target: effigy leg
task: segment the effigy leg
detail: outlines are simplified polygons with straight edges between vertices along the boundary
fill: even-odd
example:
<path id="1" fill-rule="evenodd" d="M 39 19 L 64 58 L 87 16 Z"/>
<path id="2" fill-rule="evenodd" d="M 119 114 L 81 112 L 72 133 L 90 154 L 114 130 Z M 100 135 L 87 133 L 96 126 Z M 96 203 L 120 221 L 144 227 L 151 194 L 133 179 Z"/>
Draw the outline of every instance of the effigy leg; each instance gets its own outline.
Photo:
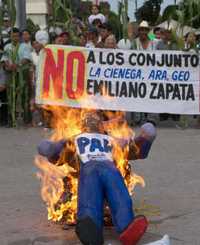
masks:
<path id="1" fill-rule="evenodd" d="M 117 231 L 120 235 L 120 240 L 123 245 L 134 245 L 138 242 L 145 232 L 147 228 L 148 223 L 145 217 L 143 216 L 134 217 L 134 214 L 132 204 L 132 200 L 125 185 L 123 178 L 120 173 L 115 166 L 111 164 L 107 164 L 104 168 L 102 178 L 106 194 L 106 198 L 108 202 L 112 215 L 113 222 Z"/>
<path id="2" fill-rule="evenodd" d="M 80 172 L 78 192 L 78 211 L 77 218 L 76 233 L 82 243 L 86 245 L 88 244 L 103 245 L 103 210 L 104 196 L 102 184 L 99 175 L 96 163 L 89 163 L 81 167 Z"/>

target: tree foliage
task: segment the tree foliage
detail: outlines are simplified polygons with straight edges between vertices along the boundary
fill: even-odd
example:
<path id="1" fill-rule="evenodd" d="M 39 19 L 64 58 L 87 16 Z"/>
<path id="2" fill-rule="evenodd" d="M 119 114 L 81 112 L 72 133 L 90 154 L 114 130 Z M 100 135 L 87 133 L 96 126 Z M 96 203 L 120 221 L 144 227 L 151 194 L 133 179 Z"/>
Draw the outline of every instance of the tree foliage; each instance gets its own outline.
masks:
<path id="1" fill-rule="evenodd" d="M 171 5 L 167 6 L 163 12 L 162 19 L 162 21 L 171 20 L 171 19 L 178 20 L 177 9 L 178 11 L 178 6 L 176 5 Z"/>
<path id="2" fill-rule="evenodd" d="M 159 15 L 160 15 L 161 5 L 163 1 L 164 0 L 147 0 L 143 5 L 143 6 L 138 9 L 135 14 L 137 21 L 140 22 L 143 20 L 144 20 L 148 21 L 151 25 L 155 25 L 157 22 Z"/>
<path id="3" fill-rule="evenodd" d="M 180 26 L 184 26 L 186 25 L 190 26 L 194 28 L 199 28 L 200 26 L 200 1 L 198 0 L 183 0 L 177 5 L 171 5 L 167 7 L 166 8 L 163 13 L 162 19 L 163 21 L 172 19 L 177 20 L 180 24 Z"/>
<path id="4" fill-rule="evenodd" d="M 195 28 L 199 28 L 200 26 L 200 1 L 198 0 L 182 0 L 179 4 L 178 10 L 176 11 L 178 18 L 178 20 L 182 26 L 187 25 L 191 26 Z"/>

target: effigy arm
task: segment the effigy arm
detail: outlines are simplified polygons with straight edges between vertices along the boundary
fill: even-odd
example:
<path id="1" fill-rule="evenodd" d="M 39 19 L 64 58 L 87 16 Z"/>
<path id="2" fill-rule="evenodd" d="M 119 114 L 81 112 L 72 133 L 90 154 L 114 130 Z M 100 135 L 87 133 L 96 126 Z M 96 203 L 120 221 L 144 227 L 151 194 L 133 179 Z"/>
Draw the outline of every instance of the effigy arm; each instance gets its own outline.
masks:
<path id="1" fill-rule="evenodd" d="M 144 123 L 146 124 L 142 125 L 139 136 L 137 136 L 134 140 L 129 143 L 129 160 L 132 160 L 143 159 L 147 158 L 151 149 L 151 147 L 156 137 L 156 130 L 155 126 L 151 123 Z"/>
<path id="2" fill-rule="evenodd" d="M 62 140 L 55 142 L 48 140 L 43 140 L 38 146 L 38 153 L 42 156 L 43 156 L 47 158 L 49 162 L 53 163 L 57 162 L 59 158 L 61 153 L 65 146 L 67 141 L 66 140 Z"/>

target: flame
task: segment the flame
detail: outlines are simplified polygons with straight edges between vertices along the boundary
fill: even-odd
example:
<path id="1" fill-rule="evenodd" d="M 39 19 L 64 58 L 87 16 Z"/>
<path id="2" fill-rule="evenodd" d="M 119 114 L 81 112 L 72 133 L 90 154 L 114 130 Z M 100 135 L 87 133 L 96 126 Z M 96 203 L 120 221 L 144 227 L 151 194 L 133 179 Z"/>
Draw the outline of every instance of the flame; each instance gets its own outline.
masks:
<path id="1" fill-rule="evenodd" d="M 74 145 L 69 143 L 66 147 L 58 162 L 54 165 L 48 162 L 47 159 L 39 156 L 36 157 L 35 162 L 40 171 L 37 175 L 41 180 L 42 187 L 41 190 L 41 196 L 47 206 L 48 212 L 48 219 L 54 221 L 63 221 L 69 224 L 73 224 L 76 222 L 77 200 L 78 193 L 77 193 L 79 169 L 78 159 L 76 159 L 75 154 L 76 149 Z M 68 139 L 82 132 L 82 122 L 85 115 L 89 110 L 54 106 L 45 106 L 45 110 L 52 115 L 51 126 L 53 129 L 53 133 L 51 137 L 51 141 L 57 141 L 63 139 Z M 129 150 L 128 146 L 122 147 L 118 144 L 114 142 L 113 154 L 116 164 L 124 179 L 130 194 L 133 194 L 134 187 L 138 184 L 145 186 L 145 183 L 143 178 L 137 175 L 132 171 L 127 158 Z M 105 116 L 109 119 L 107 123 L 105 121 L 104 126 L 105 130 L 115 139 L 123 139 L 128 141 L 135 136 L 134 132 L 128 125 L 125 119 L 125 114 L 121 112 L 103 112 Z"/>

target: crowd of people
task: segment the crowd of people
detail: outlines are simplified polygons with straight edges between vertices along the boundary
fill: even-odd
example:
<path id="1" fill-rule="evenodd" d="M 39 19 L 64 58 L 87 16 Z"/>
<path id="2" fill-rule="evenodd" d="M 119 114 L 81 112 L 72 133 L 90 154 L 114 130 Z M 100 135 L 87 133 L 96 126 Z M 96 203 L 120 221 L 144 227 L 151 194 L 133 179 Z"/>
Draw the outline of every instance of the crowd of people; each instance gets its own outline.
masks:
<path id="1" fill-rule="evenodd" d="M 4 126 L 15 126 L 15 120 L 21 118 L 25 123 L 35 125 L 42 125 L 43 121 L 34 102 L 35 83 L 37 78 L 39 55 L 47 44 L 68 45 L 80 46 L 90 48 L 128 49 L 137 50 L 145 50 L 149 51 L 156 50 L 182 50 L 194 52 L 198 52 L 199 46 L 199 37 L 194 32 L 190 32 L 185 35 L 184 40 L 176 37 L 175 33 L 171 28 L 150 27 L 147 21 L 143 21 L 139 23 L 128 22 L 127 30 L 128 34 L 128 39 L 120 39 L 114 28 L 109 22 L 109 18 L 100 12 L 99 6 L 92 4 L 91 14 L 85 22 L 75 16 L 72 17 L 73 29 L 69 31 L 61 28 L 50 28 L 48 31 L 44 30 L 38 30 L 35 34 L 26 29 L 21 31 L 17 28 L 11 26 L 11 22 L 9 16 L 4 16 L 3 21 L 3 25 L 1 29 L 1 37 L 0 50 L 1 54 L 0 65 L 0 124 Z M 129 116 L 130 123 L 139 123 L 143 120 L 148 119 L 149 114 L 139 113 L 131 113 Z M 159 120 L 166 120 L 170 117 L 176 121 L 181 121 L 181 115 L 174 115 L 163 114 L 159 115 Z M 197 123 L 200 127 L 200 120 L 197 116 Z M 184 116 L 184 123 L 186 127 L 187 121 Z"/>

